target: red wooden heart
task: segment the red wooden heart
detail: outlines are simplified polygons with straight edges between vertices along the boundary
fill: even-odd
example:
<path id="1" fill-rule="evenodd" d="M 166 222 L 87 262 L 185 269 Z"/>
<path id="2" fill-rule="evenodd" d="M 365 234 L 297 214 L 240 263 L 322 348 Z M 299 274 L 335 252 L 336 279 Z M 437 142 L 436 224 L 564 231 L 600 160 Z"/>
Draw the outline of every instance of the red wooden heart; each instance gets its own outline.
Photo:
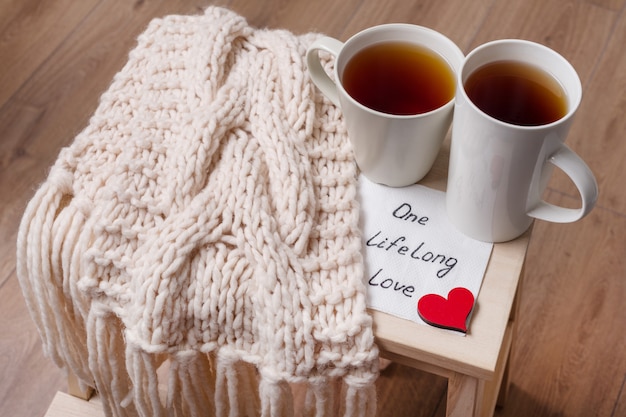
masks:
<path id="1" fill-rule="evenodd" d="M 474 304 L 474 296 L 467 288 L 459 287 L 451 290 L 448 294 L 448 299 L 436 294 L 429 294 L 425 295 L 419 299 L 417 307 L 419 316 L 427 323 L 434 326 L 463 332 L 467 333 L 467 319 L 473 308 Z"/>

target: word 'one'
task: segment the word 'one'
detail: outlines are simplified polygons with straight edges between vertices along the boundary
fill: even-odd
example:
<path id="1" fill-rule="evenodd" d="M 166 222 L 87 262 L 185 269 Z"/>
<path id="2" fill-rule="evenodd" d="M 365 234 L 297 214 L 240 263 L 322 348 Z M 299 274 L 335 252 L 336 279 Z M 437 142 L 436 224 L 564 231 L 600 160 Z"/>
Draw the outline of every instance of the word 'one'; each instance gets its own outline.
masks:
<path id="1" fill-rule="evenodd" d="M 396 218 L 407 221 L 420 224 L 425 226 L 429 219 L 429 217 L 425 216 L 418 216 L 417 214 L 413 213 L 411 205 L 407 203 L 403 203 L 393 211 L 392 215 Z"/>

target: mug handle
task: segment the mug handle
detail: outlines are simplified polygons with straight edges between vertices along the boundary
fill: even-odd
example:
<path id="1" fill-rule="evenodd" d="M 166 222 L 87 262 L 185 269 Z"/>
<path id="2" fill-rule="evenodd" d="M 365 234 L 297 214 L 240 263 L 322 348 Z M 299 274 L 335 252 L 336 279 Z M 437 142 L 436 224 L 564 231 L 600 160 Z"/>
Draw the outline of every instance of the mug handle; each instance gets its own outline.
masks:
<path id="1" fill-rule="evenodd" d="M 331 100 L 336 106 L 340 106 L 339 101 L 339 97 L 336 84 L 329 76 L 324 69 L 319 58 L 319 50 L 325 51 L 331 54 L 336 58 L 339 54 L 343 46 L 343 43 L 331 37 L 321 37 L 314 42 L 307 50 L 307 63 L 310 76 L 316 86 L 321 90 L 323 94 Z"/>
<path id="2" fill-rule="evenodd" d="M 585 162 L 565 144 L 561 144 L 558 150 L 547 159 L 548 162 L 562 170 L 565 174 L 569 176 L 578 190 L 582 201 L 582 207 L 579 209 L 573 209 L 556 206 L 541 200 L 531 209 L 526 213 L 530 216 L 542 220 L 560 223 L 567 223 L 576 221 L 587 215 L 595 205 L 598 197 L 598 186 L 595 177 Z"/>

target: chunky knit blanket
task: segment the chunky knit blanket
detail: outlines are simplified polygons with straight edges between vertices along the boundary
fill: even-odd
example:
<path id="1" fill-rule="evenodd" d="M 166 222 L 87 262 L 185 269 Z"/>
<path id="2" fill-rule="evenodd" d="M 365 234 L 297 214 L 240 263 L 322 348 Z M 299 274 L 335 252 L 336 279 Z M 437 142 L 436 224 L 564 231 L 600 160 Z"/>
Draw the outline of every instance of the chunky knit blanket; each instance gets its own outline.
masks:
<path id="1" fill-rule="evenodd" d="M 366 305 L 356 191 L 357 172 L 340 112 L 317 92 L 308 78 L 304 55 L 315 34 L 297 36 L 286 31 L 252 29 L 242 17 L 222 8 L 208 8 L 202 16 L 170 16 L 152 21 L 103 96 L 87 127 L 63 151 L 24 212 L 18 239 L 17 272 L 27 304 L 40 332 L 45 352 L 57 365 L 78 376 L 81 382 L 97 388 L 108 416 L 277 416 L 294 414 L 293 383 L 304 387 L 304 414 L 326 416 L 340 409 L 347 415 L 372 415 L 375 410 L 374 382 L 378 371 L 378 354 Z"/>

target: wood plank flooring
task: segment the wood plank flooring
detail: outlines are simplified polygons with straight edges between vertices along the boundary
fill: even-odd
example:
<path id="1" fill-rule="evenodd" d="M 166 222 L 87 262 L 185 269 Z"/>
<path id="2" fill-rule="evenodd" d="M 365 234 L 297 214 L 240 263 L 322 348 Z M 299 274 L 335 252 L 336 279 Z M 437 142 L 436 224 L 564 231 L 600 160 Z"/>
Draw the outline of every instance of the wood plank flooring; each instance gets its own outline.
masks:
<path id="1" fill-rule="evenodd" d="M 169 14 L 197 13 L 210 4 L 224 5 L 245 16 L 252 26 L 287 29 L 296 33 L 321 32 L 343 40 L 364 27 L 390 22 L 409 22 L 434 28 L 451 37 L 466 53 L 479 44 L 498 38 L 524 38 L 544 43 L 567 57 L 579 72 L 584 88 L 583 102 L 567 143 L 586 160 L 598 178 L 600 197 L 597 208 L 584 220 L 568 225 L 537 222 L 531 244 L 520 309 L 520 328 L 512 359 L 510 400 L 496 412 L 496 416 L 594 416 L 611 417 L 626 416 L 626 173 L 626 0 L 328 0 L 222 0 L 217 2 L 205 0 L 1 0 L 0 9 L 0 257 L 0 416 L 43 416 L 56 391 L 67 389 L 64 376 L 44 357 L 33 322 L 29 318 L 15 275 L 15 240 L 21 213 L 59 152 L 84 127 L 114 74 L 121 68 L 136 39 L 152 18 Z M 444 416 L 445 380 L 392 364 L 378 379 L 380 416 Z M 556 173 L 548 188 L 546 199 L 557 204 L 576 205 L 577 191 L 563 174 Z"/>

